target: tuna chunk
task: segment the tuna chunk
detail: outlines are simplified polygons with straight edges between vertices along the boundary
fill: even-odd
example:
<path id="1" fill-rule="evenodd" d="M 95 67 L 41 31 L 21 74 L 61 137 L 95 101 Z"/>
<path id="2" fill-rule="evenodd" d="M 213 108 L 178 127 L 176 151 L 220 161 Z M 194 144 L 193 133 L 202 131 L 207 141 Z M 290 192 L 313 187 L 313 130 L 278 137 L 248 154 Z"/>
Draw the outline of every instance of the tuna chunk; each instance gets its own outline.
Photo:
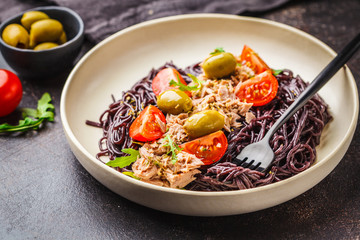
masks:
<path id="1" fill-rule="evenodd" d="M 202 89 L 194 93 L 193 102 L 193 113 L 199 112 L 205 110 L 211 109 L 216 110 L 220 113 L 225 116 L 225 124 L 224 129 L 230 133 L 231 127 L 239 128 L 241 125 L 238 120 L 242 117 L 246 117 L 246 115 L 249 111 L 252 105 L 251 103 L 246 103 L 242 102 L 237 98 L 235 94 L 234 83 L 232 80 L 212 80 L 208 79 L 206 80 L 202 77 L 204 83 Z M 252 119 L 249 116 L 248 119 Z"/>
<path id="2" fill-rule="evenodd" d="M 177 159 L 175 162 L 168 153 L 170 149 L 167 145 L 167 139 L 163 138 L 153 143 L 147 143 L 139 149 L 140 158 L 131 166 L 135 176 L 140 178 L 141 180 L 152 184 L 174 188 L 182 188 L 184 187 L 195 179 L 194 175 L 201 172 L 197 169 L 204 163 L 194 155 L 179 150 L 176 155 Z"/>

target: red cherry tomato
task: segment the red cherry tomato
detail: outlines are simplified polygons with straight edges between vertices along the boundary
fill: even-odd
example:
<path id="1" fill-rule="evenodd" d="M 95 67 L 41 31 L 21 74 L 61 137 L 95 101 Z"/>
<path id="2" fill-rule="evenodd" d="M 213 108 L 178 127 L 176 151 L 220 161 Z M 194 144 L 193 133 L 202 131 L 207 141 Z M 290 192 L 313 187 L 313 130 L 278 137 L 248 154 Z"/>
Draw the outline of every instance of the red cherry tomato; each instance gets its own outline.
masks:
<path id="1" fill-rule="evenodd" d="M 225 153 L 227 149 L 228 145 L 227 139 L 225 135 L 222 131 L 217 131 L 217 132 L 207 135 L 183 144 L 179 146 L 182 150 L 191 154 L 195 154 L 195 156 L 201 159 L 205 165 L 209 165 L 214 163 L 220 160 Z"/>
<path id="2" fill-rule="evenodd" d="M 239 89 L 236 93 L 236 96 L 242 101 L 249 103 L 253 103 L 253 106 L 261 106 L 266 104 L 272 100 L 276 96 L 278 88 L 278 81 L 273 75 L 271 70 L 266 70 L 265 72 L 261 73 L 250 79 L 242 83 L 241 84 Z"/>
<path id="3" fill-rule="evenodd" d="M 240 56 L 240 60 L 242 61 L 246 61 L 246 63 L 250 68 L 254 70 L 255 74 L 258 74 L 270 69 L 265 62 L 261 59 L 259 55 L 252 50 L 249 46 L 245 45 L 244 46 L 243 50 Z"/>
<path id="4" fill-rule="evenodd" d="M 146 107 L 134 121 L 130 127 L 129 132 L 130 137 L 135 140 L 143 142 L 152 141 L 160 138 L 165 133 L 166 129 L 166 120 L 164 115 L 156 106 L 150 105 Z"/>
<path id="5" fill-rule="evenodd" d="M 160 95 L 162 92 L 166 90 L 178 88 L 178 86 L 171 86 L 169 81 L 174 80 L 175 82 L 179 82 L 185 85 L 187 85 L 187 84 L 183 78 L 177 70 L 173 68 L 165 68 L 158 72 L 158 73 L 154 78 L 152 82 L 152 89 L 156 96 Z M 188 95 L 192 93 L 189 92 L 184 92 Z"/>
<path id="6" fill-rule="evenodd" d="M 22 98 L 22 85 L 19 79 L 15 74 L 10 71 L 4 69 L 0 69 L 0 117 L 5 116 L 9 114 L 14 111 L 19 104 Z"/>

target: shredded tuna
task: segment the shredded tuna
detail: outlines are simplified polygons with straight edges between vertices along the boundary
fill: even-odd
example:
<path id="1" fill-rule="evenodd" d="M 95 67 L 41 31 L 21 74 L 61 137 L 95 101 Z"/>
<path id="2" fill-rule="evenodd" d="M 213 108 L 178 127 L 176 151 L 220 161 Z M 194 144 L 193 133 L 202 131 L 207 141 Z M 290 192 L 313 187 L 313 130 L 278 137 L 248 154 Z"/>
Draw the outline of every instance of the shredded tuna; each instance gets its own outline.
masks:
<path id="1" fill-rule="evenodd" d="M 245 117 L 245 121 L 248 123 L 249 123 L 254 119 L 256 118 L 254 114 L 251 112 L 247 112 Z"/>
<path id="2" fill-rule="evenodd" d="M 198 76 L 203 80 L 203 85 L 201 89 L 193 93 L 194 94 L 193 101 L 193 113 L 199 112 L 205 110 L 211 109 L 216 110 L 220 113 L 225 117 L 225 124 L 224 129 L 229 132 L 232 126 L 237 128 L 241 126 L 238 120 L 242 117 L 246 117 L 246 115 L 249 111 L 252 105 L 251 103 L 242 102 L 236 97 L 235 92 L 234 84 L 233 80 L 216 80 L 206 79 L 204 75 Z"/>
<path id="3" fill-rule="evenodd" d="M 180 144 L 189 140 L 189 137 L 185 130 L 183 126 L 189 115 L 188 113 L 182 113 L 178 115 L 167 114 L 166 119 L 168 131 L 168 132 L 172 137 L 176 144 Z"/>
<path id="4" fill-rule="evenodd" d="M 146 182 L 161 186 L 165 186 L 173 188 L 182 188 L 184 187 L 195 179 L 194 175 L 201 172 L 197 169 L 204 163 L 194 155 L 183 151 L 178 151 L 176 155 L 178 157 L 175 163 L 171 157 L 171 154 L 167 153 L 171 150 L 167 145 L 167 139 L 163 138 L 155 142 L 144 144 L 139 150 L 140 158 L 131 166 L 135 176 Z"/>
<path id="5" fill-rule="evenodd" d="M 237 66 L 235 70 L 235 72 L 231 77 L 232 80 L 235 86 L 239 84 L 238 83 L 245 81 L 255 75 L 255 73 L 251 68 L 244 64 L 241 66 Z"/>
<path id="6" fill-rule="evenodd" d="M 238 128 L 242 126 L 239 120 L 244 119 L 249 123 L 255 116 L 249 110 L 253 104 L 241 102 L 235 95 L 236 90 L 235 88 L 254 74 L 252 70 L 245 65 L 237 68 L 235 72 L 230 79 L 215 80 L 206 78 L 204 74 L 197 77 L 202 83 L 202 87 L 198 90 L 192 92 L 192 98 L 193 108 L 191 112 L 187 113 L 182 113 L 177 115 L 167 114 L 166 119 L 166 125 L 159 119 L 155 119 L 175 144 L 179 145 L 192 139 L 190 139 L 184 127 L 186 120 L 193 114 L 205 110 L 211 109 L 216 110 L 224 116 L 225 122 L 224 130 L 230 132 L 232 128 Z M 182 188 L 191 182 L 196 179 L 195 175 L 201 172 L 197 169 L 204 163 L 194 155 L 180 150 L 176 151 L 176 161 L 172 158 L 169 145 L 167 138 L 164 137 L 152 143 L 146 143 L 139 149 L 140 157 L 133 163 L 132 168 L 135 176 L 146 182 L 156 185 L 174 188 Z"/>

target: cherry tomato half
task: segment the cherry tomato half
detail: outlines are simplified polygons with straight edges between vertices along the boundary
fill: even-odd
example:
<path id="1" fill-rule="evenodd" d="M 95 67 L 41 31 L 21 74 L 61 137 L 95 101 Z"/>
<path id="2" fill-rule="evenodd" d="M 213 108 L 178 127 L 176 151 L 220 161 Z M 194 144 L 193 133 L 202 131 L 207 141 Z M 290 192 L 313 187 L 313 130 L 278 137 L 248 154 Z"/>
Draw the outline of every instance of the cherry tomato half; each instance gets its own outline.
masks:
<path id="1" fill-rule="evenodd" d="M 156 96 L 160 95 L 160 94 L 166 90 L 178 88 L 178 86 L 171 86 L 170 83 L 171 80 L 182 83 L 183 85 L 187 85 L 187 84 L 183 78 L 177 70 L 173 68 L 165 68 L 158 72 L 158 73 L 154 78 L 152 82 L 152 89 Z M 188 95 L 191 96 L 191 92 L 184 92 Z"/>
<path id="2" fill-rule="evenodd" d="M 5 116 L 9 114 L 14 111 L 19 104 L 22 98 L 23 93 L 22 90 L 22 85 L 18 77 L 12 72 L 4 69 L 0 69 L 0 117 Z"/>
<path id="3" fill-rule="evenodd" d="M 166 120 L 164 115 L 156 106 L 150 105 L 143 110 L 130 126 L 129 133 L 130 137 L 138 141 L 144 142 L 151 141 L 158 139 L 165 133 L 166 129 Z"/>
<path id="4" fill-rule="evenodd" d="M 278 81 L 273 75 L 271 70 L 266 70 L 265 72 L 261 73 L 250 79 L 242 83 L 241 84 L 239 89 L 236 93 L 236 96 L 242 101 L 249 103 L 253 103 L 253 106 L 261 106 L 266 104 L 272 100 L 276 96 L 278 88 Z"/>
<path id="5" fill-rule="evenodd" d="M 252 50 L 249 46 L 245 45 L 244 46 L 243 50 L 240 56 L 240 60 L 242 61 L 246 61 L 246 63 L 253 71 L 254 69 L 255 74 L 258 74 L 270 69 L 265 62 L 261 59 L 259 55 Z"/>
<path id="6" fill-rule="evenodd" d="M 224 133 L 221 130 L 216 132 L 185 143 L 179 146 L 184 151 L 194 155 L 202 160 L 205 165 L 209 165 L 214 163 L 220 160 L 225 153 L 227 149 L 228 145 L 227 139 Z"/>

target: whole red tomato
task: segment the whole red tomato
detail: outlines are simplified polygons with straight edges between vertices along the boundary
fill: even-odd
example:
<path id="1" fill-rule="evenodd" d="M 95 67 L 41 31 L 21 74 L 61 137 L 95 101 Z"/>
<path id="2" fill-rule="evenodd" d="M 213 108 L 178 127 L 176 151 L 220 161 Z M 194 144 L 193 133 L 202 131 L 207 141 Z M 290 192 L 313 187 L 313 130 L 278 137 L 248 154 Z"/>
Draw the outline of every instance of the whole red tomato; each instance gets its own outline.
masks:
<path id="1" fill-rule="evenodd" d="M 0 117 L 5 116 L 9 114 L 14 111 L 19 104 L 22 98 L 22 85 L 19 79 L 15 74 L 10 71 L 4 69 L 0 69 Z"/>

